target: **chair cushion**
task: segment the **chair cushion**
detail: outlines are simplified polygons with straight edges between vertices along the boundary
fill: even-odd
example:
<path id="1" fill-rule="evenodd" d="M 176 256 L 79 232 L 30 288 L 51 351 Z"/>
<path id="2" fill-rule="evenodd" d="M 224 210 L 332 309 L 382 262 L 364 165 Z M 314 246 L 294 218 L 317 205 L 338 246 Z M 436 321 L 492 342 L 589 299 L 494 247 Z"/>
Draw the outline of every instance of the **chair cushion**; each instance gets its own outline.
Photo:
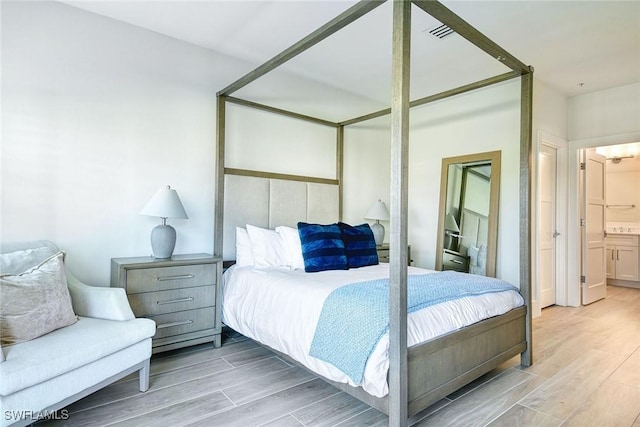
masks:
<path id="1" fill-rule="evenodd" d="M 155 335 L 155 322 L 149 319 L 140 318 L 127 321 L 117 321 L 80 317 L 77 323 L 57 330 L 30 341 L 10 346 L 2 347 L 6 360 L 0 364 L 0 395 L 4 396 L 45 381 L 96 361 Z"/>
<path id="2" fill-rule="evenodd" d="M 4 345 L 8 345 L 27 341 L 38 337 L 57 329 L 75 323 L 77 320 L 73 310 L 63 263 L 64 252 L 59 252 L 35 267 L 19 275 L 4 275 L 0 277 L 0 292 L 3 296 L 0 300 L 0 342 Z"/>

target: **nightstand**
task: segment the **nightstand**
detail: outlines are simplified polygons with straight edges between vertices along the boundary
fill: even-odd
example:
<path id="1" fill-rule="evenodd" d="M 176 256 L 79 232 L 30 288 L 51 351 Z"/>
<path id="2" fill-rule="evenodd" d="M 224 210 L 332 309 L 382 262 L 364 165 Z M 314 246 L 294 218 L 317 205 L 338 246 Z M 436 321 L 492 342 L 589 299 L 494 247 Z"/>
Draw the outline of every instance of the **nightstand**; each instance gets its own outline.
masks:
<path id="1" fill-rule="evenodd" d="M 170 259 L 156 259 L 149 257 L 115 258 L 111 259 L 111 286 L 124 288 L 135 316 L 150 318 L 156 322 L 156 333 L 153 338 L 152 351 L 156 353 L 206 342 L 214 342 L 215 347 L 221 346 L 221 289 L 222 259 L 206 254 L 192 254 L 188 255 L 175 255 Z"/>
<path id="2" fill-rule="evenodd" d="M 446 249 L 443 249 L 443 258 L 442 262 L 443 270 L 452 270 L 462 272 L 468 272 L 469 268 L 469 257 L 465 256 L 460 253 Z"/>
<path id="3" fill-rule="evenodd" d="M 376 249 L 380 263 L 389 263 L 390 259 L 390 252 L 389 244 L 381 244 L 383 245 L 376 246 Z M 411 257 L 411 247 L 409 244 L 408 249 L 408 265 L 411 265 L 412 260 Z"/>

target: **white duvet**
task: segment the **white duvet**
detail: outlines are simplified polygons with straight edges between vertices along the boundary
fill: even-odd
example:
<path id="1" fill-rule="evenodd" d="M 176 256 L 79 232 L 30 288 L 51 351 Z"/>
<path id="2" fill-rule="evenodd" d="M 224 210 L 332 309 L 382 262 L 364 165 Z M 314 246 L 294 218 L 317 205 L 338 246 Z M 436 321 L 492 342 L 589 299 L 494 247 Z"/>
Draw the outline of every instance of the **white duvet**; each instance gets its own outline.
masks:
<path id="1" fill-rule="evenodd" d="M 354 384 L 349 377 L 332 365 L 309 355 L 309 351 L 318 319 L 325 299 L 335 289 L 346 284 L 389 277 L 389 264 L 382 263 L 378 265 L 354 269 L 307 273 L 300 269 L 275 268 L 255 269 L 249 266 L 243 267 L 233 266 L 225 272 L 223 283 L 223 322 L 231 328 L 248 337 L 286 354 L 318 374 L 333 381 L 345 383 L 355 386 L 360 385 L 372 396 L 382 397 L 388 393 L 387 375 L 389 366 L 388 355 L 388 335 L 383 336 L 367 362 L 362 384 Z M 503 314 L 514 308 L 524 304 L 523 298 L 516 290 L 469 297 L 432 306 L 409 314 L 408 319 L 408 347 L 487 318 Z M 407 274 L 425 274 L 433 271 L 410 267 Z"/>

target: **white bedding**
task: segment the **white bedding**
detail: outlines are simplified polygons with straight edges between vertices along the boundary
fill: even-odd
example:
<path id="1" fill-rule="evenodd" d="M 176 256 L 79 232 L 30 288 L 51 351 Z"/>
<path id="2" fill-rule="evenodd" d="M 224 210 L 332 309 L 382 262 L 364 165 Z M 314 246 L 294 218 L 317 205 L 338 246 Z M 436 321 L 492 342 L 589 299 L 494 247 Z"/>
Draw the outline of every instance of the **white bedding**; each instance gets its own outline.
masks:
<path id="1" fill-rule="evenodd" d="M 307 273 L 299 269 L 275 268 L 255 269 L 249 266 L 240 267 L 234 266 L 225 272 L 223 283 L 223 322 L 233 329 L 246 336 L 288 355 L 311 370 L 328 379 L 356 386 L 360 385 L 373 396 L 382 397 L 388 393 L 387 374 L 389 365 L 388 358 L 388 335 L 383 336 L 368 361 L 365 370 L 363 384 L 355 384 L 343 373 L 332 365 L 308 355 L 319 316 L 325 299 L 335 289 L 346 284 L 389 277 L 389 264 L 383 264 L 355 269 Z M 503 314 L 525 303 L 518 291 L 508 291 L 463 298 L 433 306 L 408 314 L 408 347 L 490 317 Z M 408 274 L 424 274 L 432 271 L 409 266 Z"/>

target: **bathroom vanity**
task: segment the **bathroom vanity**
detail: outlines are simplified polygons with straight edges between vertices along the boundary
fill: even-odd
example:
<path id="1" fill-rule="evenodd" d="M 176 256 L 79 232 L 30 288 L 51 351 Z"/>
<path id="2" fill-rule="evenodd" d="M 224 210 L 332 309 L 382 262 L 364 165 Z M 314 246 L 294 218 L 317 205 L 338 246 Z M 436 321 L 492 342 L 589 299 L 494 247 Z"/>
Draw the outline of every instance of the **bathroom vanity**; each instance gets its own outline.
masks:
<path id="1" fill-rule="evenodd" d="M 626 224 L 610 224 L 607 228 L 606 246 L 607 266 L 607 284 L 612 285 L 640 288 L 640 227 L 634 223 Z"/>

